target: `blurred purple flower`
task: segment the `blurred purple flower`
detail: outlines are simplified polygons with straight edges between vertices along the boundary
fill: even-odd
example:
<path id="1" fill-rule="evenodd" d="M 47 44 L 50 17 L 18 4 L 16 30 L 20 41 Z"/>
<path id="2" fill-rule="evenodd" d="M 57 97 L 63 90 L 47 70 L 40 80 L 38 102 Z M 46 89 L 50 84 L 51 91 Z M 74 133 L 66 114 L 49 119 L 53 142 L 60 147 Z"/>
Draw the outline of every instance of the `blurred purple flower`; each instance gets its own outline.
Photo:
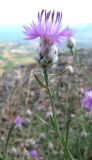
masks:
<path id="1" fill-rule="evenodd" d="M 17 125 L 22 125 L 20 124 L 24 123 L 24 119 L 18 115 L 17 115 L 14 121 L 14 124 Z"/>
<path id="2" fill-rule="evenodd" d="M 36 149 L 31 150 L 29 152 L 29 156 L 33 158 L 38 158 L 39 156 L 39 151 Z"/>
<path id="3" fill-rule="evenodd" d="M 41 39 L 45 41 L 45 43 L 47 42 L 51 43 L 60 42 L 61 39 L 65 37 L 66 37 L 70 38 L 73 34 L 73 30 L 71 29 L 67 26 L 65 29 L 61 30 L 61 26 L 62 26 L 61 22 L 62 18 L 62 12 L 57 11 L 56 13 L 53 9 L 53 12 L 44 10 L 40 11 L 42 12 L 38 12 L 38 21 L 36 24 L 33 20 L 32 22 L 29 26 L 25 25 L 24 28 L 24 34 L 26 35 L 26 39 L 30 40 L 33 39 L 40 37 Z"/>
<path id="4" fill-rule="evenodd" d="M 84 96 L 81 101 L 82 105 L 89 111 L 92 112 L 92 89 L 88 89 L 90 90 L 86 90 L 84 93 Z"/>

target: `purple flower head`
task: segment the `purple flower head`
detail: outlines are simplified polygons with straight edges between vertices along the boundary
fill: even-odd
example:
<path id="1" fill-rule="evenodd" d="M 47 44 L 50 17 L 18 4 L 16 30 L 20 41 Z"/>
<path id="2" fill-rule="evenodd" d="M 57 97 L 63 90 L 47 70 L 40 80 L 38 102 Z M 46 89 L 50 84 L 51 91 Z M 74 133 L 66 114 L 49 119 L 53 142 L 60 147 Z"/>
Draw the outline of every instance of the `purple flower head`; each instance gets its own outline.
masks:
<path id="1" fill-rule="evenodd" d="M 84 96 L 81 101 L 82 105 L 88 110 L 86 111 L 92 112 L 92 89 L 89 89 L 84 92 Z"/>
<path id="2" fill-rule="evenodd" d="M 61 22 L 62 18 L 62 12 L 57 11 L 56 13 L 53 9 L 53 11 L 49 11 L 43 10 L 40 12 L 38 12 L 38 20 L 36 24 L 33 20 L 32 22 L 29 26 L 25 25 L 24 28 L 24 34 L 26 35 L 26 39 L 30 40 L 33 39 L 40 37 L 44 42 L 45 40 L 45 43 L 53 43 L 60 42 L 60 40 L 65 37 L 66 37 L 70 38 L 73 34 L 73 30 L 68 27 L 64 28 L 66 29 L 61 30 L 61 26 L 62 26 Z"/>
<path id="3" fill-rule="evenodd" d="M 39 156 L 39 151 L 36 149 L 31 150 L 29 152 L 29 156 L 33 158 L 38 158 Z"/>
<path id="4" fill-rule="evenodd" d="M 22 125 L 20 124 L 24 123 L 24 119 L 18 115 L 17 115 L 14 121 L 14 124 L 17 125 Z"/>

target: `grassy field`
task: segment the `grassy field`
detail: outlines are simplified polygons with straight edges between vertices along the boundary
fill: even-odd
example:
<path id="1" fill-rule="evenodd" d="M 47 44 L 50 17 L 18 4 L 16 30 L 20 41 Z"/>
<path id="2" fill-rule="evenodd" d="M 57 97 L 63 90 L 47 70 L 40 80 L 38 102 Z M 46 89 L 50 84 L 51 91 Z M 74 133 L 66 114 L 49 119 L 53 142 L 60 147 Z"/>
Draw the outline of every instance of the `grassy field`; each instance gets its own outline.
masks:
<path id="1" fill-rule="evenodd" d="M 15 66 L 20 65 L 32 63 L 35 63 L 35 58 L 34 60 L 35 55 L 35 51 L 36 45 L 35 43 L 30 45 L 31 44 L 27 44 L 27 45 L 22 43 L 10 42 L 1 42 L 0 45 L 0 70 L 2 74 L 3 69 L 10 69 Z"/>
<path id="2" fill-rule="evenodd" d="M 81 99 L 83 98 L 85 93 L 85 89 L 91 88 L 92 84 L 92 80 L 91 79 L 92 75 L 91 64 L 92 54 L 90 54 L 92 50 L 88 50 L 82 49 L 77 52 L 80 57 L 81 62 L 76 63 L 73 58 L 71 52 L 63 53 L 59 55 L 59 60 L 56 68 L 49 70 L 49 86 L 46 88 L 42 83 L 44 84 L 44 77 L 42 71 L 37 64 L 33 66 L 32 64 L 36 62 L 32 59 L 34 58 L 36 44 L 31 47 L 29 43 L 27 45 L 15 43 L 0 43 L 0 68 L 2 75 L 0 78 L 0 160 L 91 160 L 92 158 L 92 112 L 83 107 L 81 103 Z M 48 87 L 50 87 L 50 91 L 52 92 L 52 99 L 55 106 L 55 112 L 60 132 L 64 137 L 63 141 L 59 139 L 57 129 L 53 120 L 53 116 L 52 103 L 51 104 L 48 92 Z M 68 70 L 64 72 L 67 66 L 72 66 L 72 72 Z M 73 158 L 68 157 L 70 151 L 73 157 Z M 37 75 L 35 80 L 34 73 Z M 55 75 L 59 72 L 58 76 Z M 92 96 L 91 98 L 91 104 L 92 102 Z"/>

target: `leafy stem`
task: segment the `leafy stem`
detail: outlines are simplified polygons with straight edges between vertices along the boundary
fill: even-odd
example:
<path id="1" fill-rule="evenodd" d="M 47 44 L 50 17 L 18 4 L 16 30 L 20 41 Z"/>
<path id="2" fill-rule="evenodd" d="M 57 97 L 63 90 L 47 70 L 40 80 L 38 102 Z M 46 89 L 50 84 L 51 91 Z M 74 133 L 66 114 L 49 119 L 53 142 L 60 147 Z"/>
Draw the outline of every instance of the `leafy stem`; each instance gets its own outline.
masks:
<path id="1" fill-rule="evenodd" d="M 47 93 L 49 97 L 52 108 L 53 118 L 55 126 L 55 128 L 54 128 L 57 133 L 60 140 L 61 144 L 63 144 L 64 148 L 65 148 L 69 158 L 71 159 L 69 160 L 74 160 L 73 156 L 71 154 L 67 145 L 66 146 L 66 141 L 64 137 L 61 133 L 59 127 L 56 117 L 56 115 L 54 103 L 53 97 L 49 86 L 48 79 L 48 70 L 46 69 L 43 70 L 44 75 L 46 90 L 47 88 Z"/>
<path id="2" fill-rule="evenodd" d="M 7 136 L 6 142 L 4 148 L 3 156 L 3 160 L 7 160 L 7 151 L 9 143 L 13 129 L 15 125 L 16 124 L 13 124 L 10 129 Z"/>

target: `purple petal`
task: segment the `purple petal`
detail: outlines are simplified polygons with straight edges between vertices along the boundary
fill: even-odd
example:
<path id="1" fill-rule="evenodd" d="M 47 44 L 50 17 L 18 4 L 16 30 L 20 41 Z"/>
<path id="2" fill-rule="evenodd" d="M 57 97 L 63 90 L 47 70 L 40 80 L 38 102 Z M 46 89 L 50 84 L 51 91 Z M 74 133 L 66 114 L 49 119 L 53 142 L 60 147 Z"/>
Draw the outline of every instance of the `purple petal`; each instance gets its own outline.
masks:
<path id="1" fill-rule="evenodd" d="M 52 18 L 52 23 L 54 19 L 55 12 L 53 9 Z"/>
<path id="2" fill-rule="evenodd" d="M 38 11 L 38 20 L 40 20 L 40 13 Z"/>
<path id="3" fill-rule="evenodd" d="M 29 151 L 29 155 L 34 158 L 38 158 L 39 156 L 39 151 L 36 149 L 31 150 Z"/>
<path id="4" fill-rule="evenodd" d="M 49 11 L 46 16 L 46 21 L 49 19 L 51 11 Z"/>
<path id="5" fill-rule="evenodd" d="M 18 115 L 17 115 L 14 121 L 14 124 L 17 125 L 24 123 L 24 122 L 23 118 Z"/>
<path id="6" fill-rule="evenodd" d="M 64 30 L 59 33 L 59 36 L 68 37 L 68 38 L 72 36 L 73 34 L 73 30 L 68 27 L 67 26 Z"/>
<path id="7" fill-rule="evenodd" d="M 62 11 L 60 14 L 60 23 L 62 19 Z"/>
<path id="8" fill-rule="evenodd" d="M 57 12 L 56 18 L 56 22 L 59 22 L 60 14 L 60 12 Z"/>
<path id="9" fill-rule="evenodd" d="M 42 17 L 42 16 L 45 10 L 43 9 L 41 12 L 41 19 Z"/>
<path id="10" fill-rule="evenodd" d="M 83 106 L 83 107 L 87 109 L 87 110 L 92 112 L 92 90 L 89 89 L 85 91 L 84 96 L 81 101 L 81 103 Z"/>
<path id="11" fill-rule="evenodd" d="M 62 38 L 66 37 L 71 38 L 69 37 L 73 36 L 73 31 L 68 27 L 67 27 L 63 30 L 61 30 L 61 26 L 62 26 L 61 22 L 62 16 L 62 12 L 59 12 L 59 11 L 55 13 L 54 9 L 52 13 L 51 11 L 47 12 L 46 10 L 42 10 L 41 12 L 38 12 L 38 21 L 36 24 L 33 20 L 30 26 L 24 26 L 24 34 L 26 35 L 26 39 L 30 40 L 35 38 L 39 37 L 43 39 L 46 39 L 44 38 L 49 39 L 47 40 L 53 43 L 59 42 Z"/>

